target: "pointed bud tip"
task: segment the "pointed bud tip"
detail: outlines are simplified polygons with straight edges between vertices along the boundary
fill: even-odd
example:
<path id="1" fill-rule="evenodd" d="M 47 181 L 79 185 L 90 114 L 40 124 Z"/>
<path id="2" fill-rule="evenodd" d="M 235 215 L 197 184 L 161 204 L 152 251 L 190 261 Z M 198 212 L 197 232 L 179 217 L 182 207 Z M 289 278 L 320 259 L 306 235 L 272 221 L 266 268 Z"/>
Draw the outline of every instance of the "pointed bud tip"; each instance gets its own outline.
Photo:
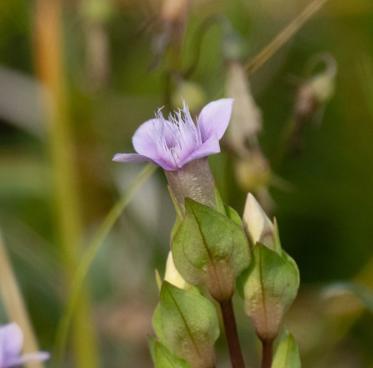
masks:
<path id="1" fill-rule="evenodd" d="M 173 258 L 172 252 L 170 250 L 169 252 L 166 263 L 166 269 L 165 273 L 164 280 L 173 285 L 181 289 L 185 289 L 187 288 L 189 284 L 185 281 L 176 268 Z"/>
<path id="2" fill-rule="evenodd" d="M 260 241 L 263 241 L 263 238 L 269 235 L 273 234 L 274 229 L 273 224 L 268 217 L 265 212 L 256 199 L 251 193 L 248 193 L 244 209 L 243 220 L 253 243 L 254 244 Z"/>

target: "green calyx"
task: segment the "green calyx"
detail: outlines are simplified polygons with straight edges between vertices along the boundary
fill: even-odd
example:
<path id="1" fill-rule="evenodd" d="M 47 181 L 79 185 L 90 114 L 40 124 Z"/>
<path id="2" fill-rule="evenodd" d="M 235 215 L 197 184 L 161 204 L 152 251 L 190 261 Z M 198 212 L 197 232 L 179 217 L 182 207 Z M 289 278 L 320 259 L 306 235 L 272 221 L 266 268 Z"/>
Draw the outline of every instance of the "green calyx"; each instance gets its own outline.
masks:
<path id="1" fill-rule="evenodd" d="M 174 233 L 172 244 L 172 250 L 176 267 L 186 281 L 194 285 L 205 286 L 216 300 L 221 301 L 229 299 L 234 292 L 236 277 L 249 265 L 250 255 L 248 243 L 239 217 L 233 209 L 228 208 L 217 210 L 186 198 L 185 205 L 185 214 Z"/>
<path id="2" fill-rule="evenodd" d="M 252 253 L 253 259 L 249 267 L 243 273 L 239 279 L 240 292 L 244 299 L 245 309 L 246 314 L 251 318 L 256 330 L 257 334 L 261 339 L 272 340 L 278 335 L 284 315 L 296 297 L 300 281 L 298 268 L 294 260 L 282 250 L 278 252 L 267 247 L 261 243 L 257 243 L 254 247 Z"/>
<path id="3" fill-rule="evenodd" d="M 189 364 L 191 368 L 209 368 L 213 367 L 215 363 L 214 344 L 219 335 L 219 322 L 215 307 L 212 302 L 200 294 L 196 288 L 191 288 L 187 290 L 180 289 L 164 281 L 160 293 L 160 300 L 153 317 L 153 326 L 156 334 L 160 342 L 174 355 L 183 359 Z"/>

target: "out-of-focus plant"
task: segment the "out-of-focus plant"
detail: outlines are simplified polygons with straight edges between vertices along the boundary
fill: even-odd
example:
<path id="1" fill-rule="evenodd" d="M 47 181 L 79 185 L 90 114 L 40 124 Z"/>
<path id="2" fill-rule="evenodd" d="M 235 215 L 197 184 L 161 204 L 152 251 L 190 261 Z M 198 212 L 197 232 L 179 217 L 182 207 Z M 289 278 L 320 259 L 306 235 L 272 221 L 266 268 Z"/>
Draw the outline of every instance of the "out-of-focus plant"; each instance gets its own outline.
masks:
<path id="1" fill-rule="evenodd" d="M 259 143 L 259 134 L 262 129 L 262 119 L 261 112 L 254 100 L 246 74 L 245 68 L 242 62 L 244 48 L 242 39 L 230 27 L 226 27 L 225 41 L 223 44 L 223 53 L 227 64 L 226 89 L 227 95 L 232 96 L 235 100 L 235 104 L 232 116 L 232 121 L 228 130 L 225 142 L 234 156 L 234 166 L 237 182 L 244 191 L 256 193 L 267 208 L 271 208 L 272 202 L 268 190 L 271 178 L 271 170 L 268 162 L 263 153 Z"/>
<path id="2" fill-rule="evenodd" d="M 283 159 L 285 155 L 300 150 L 303 132 L 308 123 L 314 121 L 317 123 L 321 123 L 323 113 L 327 104 L 333 96 L 334 92 L 337 72 L 337 65 L 335 59 L 329 54 L 325 54 L 316 55 L 311 59 L 308 65 L 308 76 L 300 85 L 297 89 L 292 116 L 288 124 L 284 129 L 279 155 L 277 161 Z M 321 63 L 324 68 L 320 71 L 316 69 L 316 73 L 314 70 Z"/>
<path id="3" fill-rule="evenodd" d="M 59 237 L 61 260 L 64 265 L 64 276 L 68 292 L 72 289 L 73 281 L 72 276 L 77 268 L 83 231 L 82 218 L 77 185 L 77 168 L 75 167 L 73 141 L 69 117 L 69 111 L 66 90 L 63 60 L 63 52 L 61 28 L 62 10 L 62 1 L 36 0 L 34 14 L 34 38 L 35 44 L 34 59 L 36 72 L 39 79 L 45 88 L 42 95 L 46 130 L 48 139 L 50 158 L 53 175 L 53 184 L 56 214 Z M 83 289 L 80 295 L 79 303 L 74 321 L 73 337 L 75 358 L 80 366 L 88 366 L 93 368 L 98 366 L 98 353 L 96 337 L 93 326 L 90 320 L 91 309 L 87 290 Z"/>
<path id="4" fill-rule="evenodd" d="M 110 50 L 107 32 L 107 24 L 113 14 L 113 2 L 110 0 L 82 0 L 80 3 L 80 13 L 82 17 L 85 35 L 86 60 L 87 80 L 92 89 L 97 89 L 103 87 L 110 76 Z"/>

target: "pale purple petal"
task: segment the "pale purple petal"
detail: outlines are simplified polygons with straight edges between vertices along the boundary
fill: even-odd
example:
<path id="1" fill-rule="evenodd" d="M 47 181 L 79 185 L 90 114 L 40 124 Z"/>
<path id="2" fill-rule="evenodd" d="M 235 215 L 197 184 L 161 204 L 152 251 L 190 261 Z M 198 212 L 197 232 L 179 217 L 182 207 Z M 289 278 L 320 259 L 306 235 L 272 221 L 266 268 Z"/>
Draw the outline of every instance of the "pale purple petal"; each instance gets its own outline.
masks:
<path id="1" fill-rule="evenodd" d="M 144 156 L 134 153 L 118 153 L 114 155 L 113 160 L 114 162 L 129 163 L 130 163 L 153 162 L 166 170 L 174 170 L 177 168 L 176 167 L 160 159 L 154 160 Z"/>
<path id="2" fill-rule="evenodd" d="M 50 354 L 46 352 L 34 352 L 36 353 L 31 353 L 25 354 L 21 356 L 15 357 L 6 362 L 4 367 L 2 365 L 1 368 L 9 368 L 17 367 L 26 363 L 39 361 L 39 362 L 47 360 L 50 358 Z"/>
<path id="3" fill-rule="evenodd" d="M 198 125 L 201 132 L 203 141 L 205 141 L 213 136 L 217 139 L 220 140 L 223 136 L 228 126 L 232 111 L 233 99 L 229 98 L 224 98 L 226 99 L 221 99 L 211 102 L 204 107 L 201 112 L 198 118 Z"/>
<path id="4" fill-rule="evenodd" d="M 17 324 L 13 323 L 0 327 L 0 362 L 3 361 L 3 364 L 7 362 L 8 358 L 12 357 L 17 356 L 21 353 L 23 342 L 23 335 L 21 330 Z"/>
<path id="5" fill-rule="evenodd" d="M 175 140 L 175 130 L 178 128 L 165 119 L 158 118 L 160 119 L 151 119 L 145 122 L 136 130 L 132 139 L 133 145 L 137 153 L 148 158 L 166 170 L 173 170 L 177 169 L 177 166 L 169 151 L 165 149 L 165 145 L 169 146 L 177 144 Z"/>
<path id="6" fill-rule="evenodd" d="M 181 167 L 185 165 L 187 163 L 200 158 L 206 157 L 210 155 L 218 153 L 222 150 L 220 150 L 219 140 L 214 137 L 212 137 L 208 139 L 200 146 L 181 162 Z"/>
<path id="7" fill-rule="evenodd" d="M 128 163 L 132 162 L 136 163 L 140 162 L 149 161 L 149 158 L 146 157 L 142 155 L 135 153 L 118 153 L 114 155 L 113 160 L 113 161 L 118 162 L 123 162 Z"/>
<path id="8" fill-rule="evenodd" d="M 233 99 L 222 99 L 210 103 L 203 109 L 198 119 L 198 125 L 194 124 L 193 120 L 189 112 L 188 108 L 185 103 L 182 109 L 178 110 L 169 115 L 168 119 L 164 118 L 160 110 L 156 114 L 156 118 L 147 121 L 140 126 L 136 131 L 132 139 L 133 144 L 136 154 L 129 154 L 125 153 L 115 155 L 113 160 L 119 162 L 140 162 L 149 160 L 160 166 L 165 170 L 172 171 L 180 169 L 187 163 L 193 160 L 208 156 L 208 155 L 220 152 L 219 140 L 221 139 L 228 125 L 232 110 Z"/>
<path id="9" fill-rule="evenodd" d="M 158 155 L 157 150 L 157 136 L 159 136 L 160 131 L 164 124 L 160 119 L 151 119 L 140 125 L 140 126 L 135 132 L 133 136 L 132 141 L 134 147 L 137 153 L 150 158 L 151 157 Z"/>

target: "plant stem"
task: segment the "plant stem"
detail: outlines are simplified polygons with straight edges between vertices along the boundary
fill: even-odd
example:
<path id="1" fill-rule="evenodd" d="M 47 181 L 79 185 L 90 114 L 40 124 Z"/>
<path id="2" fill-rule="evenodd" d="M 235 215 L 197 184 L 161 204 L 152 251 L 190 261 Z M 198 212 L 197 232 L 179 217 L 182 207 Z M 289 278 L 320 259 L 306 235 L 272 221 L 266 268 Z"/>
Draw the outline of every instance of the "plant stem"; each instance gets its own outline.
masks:
<path id="1" fill-rule="evenodd" d="M 239 341 L 237 330 L 236 322 L 231 298 L 228 300 L 220 302 L 224 325 L 229 351 L 232 368 L 244 368 L 245 365 Z"/>
<path id="2" fill-rule="evenodd" d="M 261 368 L 271 368 L 273 355 L 273 339 L 263 339 L 261 340 L 262 344 L 262 359 Z"/>
<path id="3" fill-rule="evenodd" d="M 36 0 L 34 6 L 34 59 L 37 76 L 44 88 L 42 98 L 47 142 L 50 155 L 56 215 L 56 223 L 58 228 L 60 248 L 67 292 L 73 288 L 73 276 L 79 263 L 81 249 L 80 248 L 83 233 L 82 220 L 78 189 L 78 177 L 75 165 L 76 159 L 69 115 L 65 77 L 62 29 L 63 7 L 63 0 Z M 73 352 L 77 367 L 84 367 L 95 368 L 99 367 L 98 348 L 94 326 L 91 319 L 91 308 L 87 288 L 80 293 L 76 313 L 74 317 L 74 327 L 72 335 Z"/>

